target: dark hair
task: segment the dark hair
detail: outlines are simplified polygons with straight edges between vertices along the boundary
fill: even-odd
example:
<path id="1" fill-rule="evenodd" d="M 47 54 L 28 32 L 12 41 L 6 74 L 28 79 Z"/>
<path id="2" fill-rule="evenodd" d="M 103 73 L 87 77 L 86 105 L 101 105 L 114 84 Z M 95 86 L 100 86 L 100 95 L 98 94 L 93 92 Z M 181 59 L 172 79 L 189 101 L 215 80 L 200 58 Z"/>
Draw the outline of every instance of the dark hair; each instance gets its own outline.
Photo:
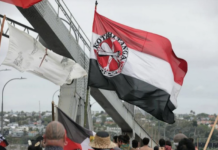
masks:
<path id="1" fill-rule="evenodd" d="M 168 139 L 166 142 L 165 140 L 165 145 L 172 146 L 170 141 Z"/>
<path id="2" fill-rule="evenodd" d="M 160 147 L 164 147 L 165 145 L 165 140 L 164 139 L 160 139 L 159 142 Z"/>
<path id="3" fill-rule="evenodd" d="M 189 138 L 189 139 L 193 144 L 194 140 L 193 138 Z"/>
<path id="4" fill-rule="evenodd" d="M 127 143 L 125 144 L 129 143 L 130 138 L 129 137 L 127 134 L 123 136 L 123 143 Z"/>
<path id="5" fill-rule="evenodd" d="M 117 137 L 117 141 L 122 142 L 123 140 L 123 135 L 120 135 Z"/>
<path id="6" fill-rule="evenodd" d="M 119 136 L 114 136 L 113 138 L 115 143 L 119 142 L 117 141 L 118 137 Z"/>
<path id="7" fill-rule="evenodd" d="M 145 139 L 144 137 L 142 141 L 144 145 L 148 145 L 148 144 L 150 140 L 150 139 L 145 137 Z"/>
<path id="8" fill-rule="evenodd" d="M 159 150 L 159 148 L 160 147 L 156 146 L 155 145 L 154 150 Z"/>
<path id="9" fill-rule="evenodd" d="M 179 143 L 178 148 L 177 146 L 177 150 L 195 150 L 195 146 L 194 145 L 190 140 L 185 138 L 186 139 L 182 139 Z"/>
<path id="10" fill-rule="evenodd" d="M 137 148 L 138 146 L 138 141 L 137 140 L 133 140 L 132 142 L 132 146 L 133 148 Z"/>
<path id="11" fill-rule="evenodd" d="M 126 144 L 129 143 L 130 138 L 129 137 L 127 134 L 126 135 L 122 135 L 118 136 L 118 141 Z"/>

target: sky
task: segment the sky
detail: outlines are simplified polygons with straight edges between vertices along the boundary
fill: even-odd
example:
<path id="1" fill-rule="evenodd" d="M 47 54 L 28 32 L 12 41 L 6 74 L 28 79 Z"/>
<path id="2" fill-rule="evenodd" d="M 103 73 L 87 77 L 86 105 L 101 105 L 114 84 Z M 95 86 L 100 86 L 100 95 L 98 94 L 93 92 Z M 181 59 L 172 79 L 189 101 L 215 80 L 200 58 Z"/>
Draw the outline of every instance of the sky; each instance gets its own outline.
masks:
<path id="1" fill-rule="evenodd" d="M 144 0 L 98 0 L 98 6 L 97 10 L 101 15 L 123 24 L 139 29 L 158 34 L 168 38 L 171 41 L 174 51 L 178 57 L 185 59 L 188 63 L 188 72 L 184 80 L 183 86 L 177 100 L 178 104 L 178 108 L 173 112 L 178 113 L 189 113 L 191 109 L 197 113 L 203 113 L 201 112 L 212 114 L 217 113 L 218 99 L 218 18 L 218 0 L 210 0 L 210 3 L 206 0 L 185 0 L 181 1 L 165 0 L 158 0 L 154 1 Z M 12 110 L 37 111 L 39 110 L 39 101 L 41 102 L 41 111 L 51 110 L 51 103 L 53 95 L 60 87 L 51 82 L 36 76 L 30 73 L 22 73 L 12 68 L 1 65 L 0 69 L 10 68 L 12 71 L 0 71 L 0 89 L 2 89 L 4 85 L 9 79 L 20 77 L 25 77 L 28 79 L 22 80 L 14 80 L 7 85 L 4 91 L 4 110 L 8 111 Z M 94 8 L 95 0 L 65 0 L 65 2 L 81 27 L 90 39 L 92 34 L 92 26 L 94 14 Z M 9 16 L 8 17 L 31 27 L 31 26 L 18 10 L 12 5 L 0 2 L 0 14 Z M 9 41 L 7 38 L 3 37 L 0 49 L 0 65 L 6 55 Z M 102 108 L 92 99 L 92 110 L 102 110 Z M 59 91 L 54 96 L 55 103 L 58 104 L 58 99 Z M 58 9 L 53 0 L 50 0 L 56 11 Z"/>

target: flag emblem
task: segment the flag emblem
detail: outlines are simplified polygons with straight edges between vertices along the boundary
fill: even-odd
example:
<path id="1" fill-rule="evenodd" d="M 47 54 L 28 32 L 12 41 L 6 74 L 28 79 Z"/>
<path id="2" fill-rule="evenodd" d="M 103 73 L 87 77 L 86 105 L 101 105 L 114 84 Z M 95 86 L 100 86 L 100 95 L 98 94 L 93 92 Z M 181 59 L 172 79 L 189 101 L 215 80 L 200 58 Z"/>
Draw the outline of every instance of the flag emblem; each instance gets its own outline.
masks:
<path id="1" fill-rule="evenodd" d="M 96 57 L 98 61 L 98 65 L 103 75 L 108 77 L 112 77 L 117 75 L 121 73 L 128 56 L 128 48 L 123 40 L 118 37 L 112 33 L 111 32 L 107 32 L 107 33 L 99 37 L 94 44 L 93 47 Z"/>

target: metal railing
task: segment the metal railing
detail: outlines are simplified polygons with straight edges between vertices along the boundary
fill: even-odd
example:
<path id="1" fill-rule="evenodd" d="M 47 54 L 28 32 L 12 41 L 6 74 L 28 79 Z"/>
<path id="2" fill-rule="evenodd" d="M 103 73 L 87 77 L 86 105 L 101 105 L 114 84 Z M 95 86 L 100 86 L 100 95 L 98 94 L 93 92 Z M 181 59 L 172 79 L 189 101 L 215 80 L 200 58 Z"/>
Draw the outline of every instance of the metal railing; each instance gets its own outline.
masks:
<path id="1" fill-rule="evenodd" d="M 71 28 L 74 32 L 75 36 L 77 42 L 79 42 L 79 40 L 81 40 L 85 47 L 89 50 L 90 50 L 90 47 L 91 43 L 89 39 L 85 33 L 82 29 L 79 24 L 76 20 L 67 6 L 63 0 L 55 0 L 56 4 L 57 2 L 58 8 L 57 14 L 59 17 L 60 11 L 60 9 L 65 17 L 65 19 L 61 18 L 59 18 L 70 26 L 69 32 L 71 33 Z"/>
<path id="2" fill-rule="evenodd" d="M 35 37 L 33 38 L 39 39 L 39 35 L 38 34 L 35 30 L 35 29 L 29 27 L 21 23 L 9 18 L 6 16 L 6 20 L 9 21 L 7 22 L 14 26 L 19 26 L 19 28 L 22 28 L 24 32 L 29 33 L 27 34 L 31 34 L 31 36 Z M 5 37 L 9 38 L 9 32 L 8 34 L 9 29 L 5 21 L 5 27 L 4 25 L 3 34 L 1 34 Z M 0 26 L 2 25 L 2 21 L 4 17 L 4 16 L 0 14 Z M 32 34 L 33 33 L 35 34 Z"/>

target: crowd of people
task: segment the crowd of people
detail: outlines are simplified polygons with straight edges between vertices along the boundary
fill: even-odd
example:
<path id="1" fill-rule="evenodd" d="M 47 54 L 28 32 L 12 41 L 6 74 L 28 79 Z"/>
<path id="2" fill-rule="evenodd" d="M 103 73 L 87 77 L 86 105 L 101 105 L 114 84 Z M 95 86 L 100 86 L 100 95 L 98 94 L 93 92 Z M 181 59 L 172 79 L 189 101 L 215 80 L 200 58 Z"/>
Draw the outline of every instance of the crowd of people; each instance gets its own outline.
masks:
<path id="1" fill-rule="evenodd" d="M 89 146 L 93 148 L 95 150 L 102 150 L 106 149 L 113 150 L 173 150 L 171 142 L 163 139 L 160 139 L 158 145 L 153 148 L 150 147 L 150 139 L 146 137 L 140 142 L 136 140 L 137 139 L 131 141 L 129 136 L 126 134 L 124 135 L 114 136 L 112 142 L 109 133 L 102 131 L 96 133 L 94 140 L 90 141 Z M 47 150 L 64 150 L 64 146 L 67 145 L 66 138 L 66 133 L 64 128 L 62 124 L 56 121 L 51 121 L 46 128 L 46 131 L 43 138 L 42 137 L 37 140 L 33 143 L 29 141 L 31 144 L 29 144 L 28 150 L 42 150 L 42 146 L 43 147 Z M 175 148 L 174 150 L 196 150 L 198 149 L 194 146 L 193 139 L 191 138 L 187 138 L 184 134 L 180 133 L 174 137 L 174 142 Z M 142 146 L 140 146 L 141 144 L 142 142 Z"/>

